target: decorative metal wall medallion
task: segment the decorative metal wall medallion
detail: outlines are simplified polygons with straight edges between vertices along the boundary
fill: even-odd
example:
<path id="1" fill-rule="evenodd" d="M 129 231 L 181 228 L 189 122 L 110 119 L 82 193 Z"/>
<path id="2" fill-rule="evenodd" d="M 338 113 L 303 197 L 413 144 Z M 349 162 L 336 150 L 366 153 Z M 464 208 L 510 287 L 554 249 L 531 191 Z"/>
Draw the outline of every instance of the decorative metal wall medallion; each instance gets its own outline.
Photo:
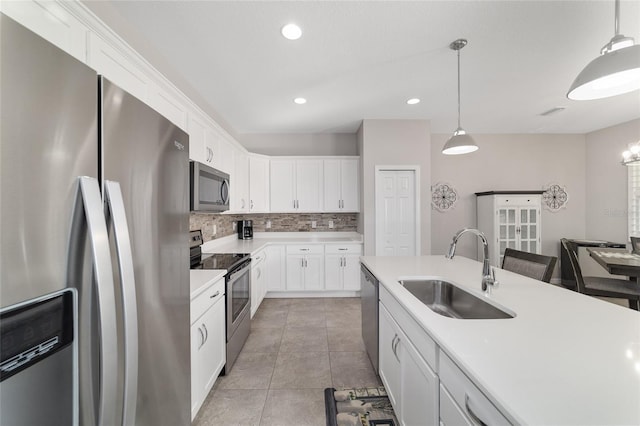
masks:
<path id="1" fill-rule="evenodd" d="M 457 193 L 451 185 L 447 183 L 439 182 L 432 186 L 432 198 L 431 202 L 433 207 L 437 210 L 443 212 L 453 208 L 458 199 Z"/>
<path id="2" fill-rule="evenodd" d="M 552 183 L 544 187 L 545 191 L 542 195 L 543 205 L 546 209 L 551 211 L 556 212 L 563 208 L 565 208 L 568 200 L 568 195 L 565 187 L 555 183 Z"/>

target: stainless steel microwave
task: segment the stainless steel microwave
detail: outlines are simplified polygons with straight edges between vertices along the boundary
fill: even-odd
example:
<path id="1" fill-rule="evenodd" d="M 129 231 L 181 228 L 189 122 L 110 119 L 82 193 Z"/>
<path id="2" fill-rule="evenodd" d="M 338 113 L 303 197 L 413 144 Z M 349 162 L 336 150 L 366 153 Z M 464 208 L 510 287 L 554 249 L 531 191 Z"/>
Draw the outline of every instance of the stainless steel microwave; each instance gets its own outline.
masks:
<path id="1" fill-rule="evenodd" d="M 229 190 L 230 178 L 228 174 L 198 162 L 190 161 L 190 210 L 195 211 L 218 212 L 229 210 Z"/>

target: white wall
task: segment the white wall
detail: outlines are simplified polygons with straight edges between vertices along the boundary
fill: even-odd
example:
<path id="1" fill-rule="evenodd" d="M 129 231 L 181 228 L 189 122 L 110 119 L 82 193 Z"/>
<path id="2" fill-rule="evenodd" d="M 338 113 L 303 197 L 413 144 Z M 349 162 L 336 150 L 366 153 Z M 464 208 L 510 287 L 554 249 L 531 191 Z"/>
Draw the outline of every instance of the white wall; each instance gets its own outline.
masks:
<path id="1" fill-rule="evenodd" d="M 432 253 L 444 255 L 455 232 L 463 227 L 476 227 L 476 192 L 496 190 L 539 190 L 549 183 L 554 182 L 565 186 L 569 196 L 567 208 L 555 213 L 542 209 L 542 254 L 559 256 L 559 238 L 584 238 L 585 228 L 585 135 L 540 135 L 472 134 L 480 149 L 474 153 L 458 156 L 446 156 L 441 153 L 442 146 L 450 135 L 434 134 L 432 138 L 432 184 L 439 182 L 449 182 L 459 194 L 459 200 L 453 209 L 443 213 L 433 210 L 431 221 L 432 225 Z M 457 252 L 464 256 L 476 258 L 476 242 L 472 237 L 460 239 Z"/>
<path id="2" fill-rule="evenodd" d="M 238 140 L 248 151 L 261 154 L 277 156 L 296 155 L 357 155 L 357 147 L 356 134 L 337 133 L 329 134 L 238 134 Z"/>
<path id="3" fill-rule="evenodd" d="M 426 120 L 368 120 L 364 120 L 358 132 L 357 142 L 362 164 L 361 209 L 358 230 L 364 234 L 364 255 L 375 255 L 375 189 L 374 178 L 376 165 L 420 165 L 421 229 L 421 254 L 431 254 L 431 237 L 430 178 L 431 174 L 430 123 Z"/>

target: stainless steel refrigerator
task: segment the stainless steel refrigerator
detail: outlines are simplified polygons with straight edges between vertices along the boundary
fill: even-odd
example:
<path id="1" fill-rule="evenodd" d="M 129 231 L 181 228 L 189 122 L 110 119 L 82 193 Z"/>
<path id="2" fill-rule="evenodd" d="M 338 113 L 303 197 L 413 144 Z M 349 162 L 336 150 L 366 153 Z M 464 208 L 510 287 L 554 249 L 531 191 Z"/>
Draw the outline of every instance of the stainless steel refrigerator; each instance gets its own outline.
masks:
<path id="1" fill-rule="evenodd" d="M 94 71 L 0 13 L 0 238 L 0 329 L 2 333 L 2 379 L 0 383 L 0 424 L 190 425 L 190 355 L 188 215 L 188 135 L 159 114 Z M 65 323 L 66 334 L 52 337 L 40 329 Z M 78 312 L 74 322 L 73 315 L 62 317 L 65 306 Z M 72 303 L 53 302 L 60 293 Z"/>

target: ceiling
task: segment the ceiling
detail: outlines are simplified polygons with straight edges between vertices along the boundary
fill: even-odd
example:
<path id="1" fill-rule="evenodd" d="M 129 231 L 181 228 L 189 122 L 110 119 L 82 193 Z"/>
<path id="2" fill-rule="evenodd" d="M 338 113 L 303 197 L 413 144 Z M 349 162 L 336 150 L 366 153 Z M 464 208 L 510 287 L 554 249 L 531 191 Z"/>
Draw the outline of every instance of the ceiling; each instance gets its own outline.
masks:
<path id="1" fill-rule="evenodd" d="M 640 117 L 640 92 L 597 101 L 569 101 L 565 95 L 574 78 L 611 38 L 614 31 L 614 1 L 256 1 L 137 1 L 89 2 L 85 4 L 188 95 L 195 95 L 202 108 L 222 118 L 237 133 L 355 133 L 362 119 L 429 119 L 433 133 L 449 133 L 456 129 L 456 53 L 447 47 L 456 38 L 467 38 L 469 43 L 461 52 L 461 124 L 469 133 L 586 133 Z M 640 42 L 640 0 L 621 2 L 620 32 Z M 280 28 L 291 21 L 301 26 L 304 35 L 297 42 L 283 39 Z M 567 109 L 549 117 L 540 114 L 559 105 Z M 415 97 L 422 99 L 418 105 L 407 105 L 405 100 Z M 304 106 L 293 103 L 295 96 L 309 100 Z"/>

